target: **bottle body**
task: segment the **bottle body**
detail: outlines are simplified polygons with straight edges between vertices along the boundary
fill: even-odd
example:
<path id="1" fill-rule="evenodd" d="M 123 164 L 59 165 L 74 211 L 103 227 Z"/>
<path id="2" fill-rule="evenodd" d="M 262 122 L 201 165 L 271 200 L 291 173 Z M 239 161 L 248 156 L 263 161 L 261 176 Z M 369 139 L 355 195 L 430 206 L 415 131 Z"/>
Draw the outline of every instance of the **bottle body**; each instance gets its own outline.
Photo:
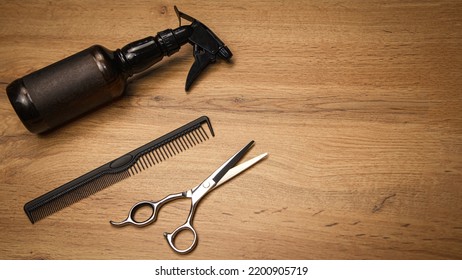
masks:
<path id="1" fill-rule="evenodd" d="M 6 89 L 8 97 L 17 114 L 27 129 L 34 133 L 41 133 L 57 127 L 122 95 L 127 85 L 127 78 L 136 73 L 142 72 L 161 60 L 165 56 L 169 56 L 178 51 L 183 44 L 187 43 L 192 31 L 191 26 L 181 26 L 174 30 L 168 29 L 160 32 L 154 37 L 150 36 L 140 40 L 130 43 L 122 48 L 115 51 L 111 51 L 99 45 L 95 45 L 53 64 L 29 74 L 10 83 Z"/>
<path id="2" fill-rule="evenodd" d="M 127 78 L 114 59 L 114 52 L 110 51 L 99 45 L 95 45 L 53 64 L 29 74 L 11 83 L 7 88 L 7 94 L 18 116 L 29 131 L 39 133 L 52 129 L 73 119 L 80 115 L 104 104 L 121 95 L 125 90 Z"/>

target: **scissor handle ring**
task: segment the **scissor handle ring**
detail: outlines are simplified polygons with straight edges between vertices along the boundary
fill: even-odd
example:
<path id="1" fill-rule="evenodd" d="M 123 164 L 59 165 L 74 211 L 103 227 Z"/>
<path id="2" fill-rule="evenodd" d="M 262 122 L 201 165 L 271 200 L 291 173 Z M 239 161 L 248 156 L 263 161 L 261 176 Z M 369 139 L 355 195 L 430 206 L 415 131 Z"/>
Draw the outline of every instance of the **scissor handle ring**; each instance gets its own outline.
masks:
<path id="1" fill-rule="evenodd" d="M 137 203 L 130 209 L 128 216 L 124 221 L 120 222 L 115 222 L 111 221 L 110 223 L 115 226 L 124 226 L 130 224 L 140 227 L 146 226 L 150 224 L 155 221 L 157 217 L 157 213 L 159 209 L 159 203 L 157 203 L 150 201 L 141 201 Z M 146 219 L 142 221 L 137 220 L 136 221 L 135 216 L 138 210 L 146 206 L 150 208 L 152 212 L 150 216 Z"/>
<path id="2" fill-rule="evenodd" d="M 159 211 L 162 206 L 170 201 L 177 199 L 186 197 L 186 193 L 179 193 L 175 194 L 171 194 L 156 202 L 154 201 L 141 201 L 135 204 L 130 210 L 128 216 L 124 221 L 120 222 L 115 222 L 111 221 L 110 223 L 115 226 L 124 226 L 130 224 L 140 227 L 146 226 L 152 223 L 156 220 Z M 136 221 L 135 216 L 136 212 L 141 208 L 146 206 L 150 207 L 152 210 L 150 217 L 143 221 Z"/>
<path id="3" fill-rule="evenodd" d="M 145 226 L 155 221 L 157 217 L 158 204 L 150 201 L 141 201 L 133 206 L 129 213 L 129 216 L 132 223 L 137 226 Z M 149 217 L 145 219 L 140 221 L 135 218 L 136 213 L 143 207 L 149 207 L 152 211 Z"/>
<path id="4" fill-rule="evenodd" d="M 196 231 L 189 222 L 186 222 L 185 224 L 181 226 L 176 229 L 171 233 L 164 233 L 164 235 L 170 247 L 176 252 L 180 254 L 186 254 L 192 251 L 196 247 L 198 240 L 197 234 Z M 175 242 L 176 237 L 180 232 L 184 231 L 187 230 L 193 233 L 193 239 L 192 243 L 188 248 L 184 249 L 180 249 L 176 247 Z"/>

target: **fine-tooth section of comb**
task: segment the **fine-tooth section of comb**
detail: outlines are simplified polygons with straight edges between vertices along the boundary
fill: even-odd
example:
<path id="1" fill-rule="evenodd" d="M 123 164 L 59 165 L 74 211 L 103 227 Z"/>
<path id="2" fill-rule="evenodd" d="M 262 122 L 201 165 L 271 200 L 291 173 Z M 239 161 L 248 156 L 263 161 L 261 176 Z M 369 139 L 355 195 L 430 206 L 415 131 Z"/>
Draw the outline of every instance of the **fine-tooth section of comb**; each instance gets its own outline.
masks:
<path id="1" fill-rule="evenodd" d="M 36 222 L 74 203 L 114 184 L 129 177 L 133 176 L 180 153 L 209 139 L 209 135 L 204 127 L 208 127 L 209 133 L 213 138 L 214 132 L 208 117 L 203 116 L 163 136 L 140 147 L 69 182 L 29 202 L 24 205 L 24 210 L 32 223 Z"/>

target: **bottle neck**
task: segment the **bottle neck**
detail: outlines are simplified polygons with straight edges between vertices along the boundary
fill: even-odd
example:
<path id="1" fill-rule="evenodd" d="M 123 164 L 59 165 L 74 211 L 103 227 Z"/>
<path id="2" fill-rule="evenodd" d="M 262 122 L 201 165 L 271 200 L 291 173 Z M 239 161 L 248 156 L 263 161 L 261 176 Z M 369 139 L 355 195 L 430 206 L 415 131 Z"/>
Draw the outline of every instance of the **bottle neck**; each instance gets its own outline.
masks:
<path id="1" fill-rule="evenodd" d="M 179 51 L 181 46 L 188 42 L 193 30 L 190 26 L 181 26 L 173 30 L 171 29 L 167 29 L 158 33 L 155 37 L 150 36 L 140 40 L 138 40 L 128 44 L 121 49 L 117 49 L 114 54 L 117 62 L 122 70 L 127 76 L 131 76 L 134 74 L 142 72 L 161 60 L 165 56 L 169 56 Z"/>

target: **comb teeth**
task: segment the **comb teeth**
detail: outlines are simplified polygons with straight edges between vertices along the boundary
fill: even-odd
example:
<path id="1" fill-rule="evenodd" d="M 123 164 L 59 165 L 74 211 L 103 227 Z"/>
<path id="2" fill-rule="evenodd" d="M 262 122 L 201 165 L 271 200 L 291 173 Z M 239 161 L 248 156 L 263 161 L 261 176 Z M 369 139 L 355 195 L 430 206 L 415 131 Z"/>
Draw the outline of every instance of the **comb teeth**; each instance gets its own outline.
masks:
<path id="1" fill-rule="evenodd" d="M 46 201 L 33 207 L 30 206 L 26 211 L 32 223 L 40 220 L 56 212 L 81 200 L 113 184 L 129 177 L 130 175 L 128 171 L 123 172 L 112 174 L 104 174 L 96 180 L 94 180 L 66 192 L 64 192 L 58 197 L 52 198 Z M 25 210 L 27 205 L 26 203 Z"/>
<path id="2" fill-rule="evenodd" d="M 199 126 L 195 128 L 182 134 L 168 142 L 166 142 L 159 146 L 153 148 L 142 155 L 139 158 L 128 170 L 130 177 L 140 173 L 145 170 L 168 159 L 209 139 L 209 137 L 206 132 L 202 126 Z"/>
<path id="3" fill-rule="evenodd" d="M 140 147 L 135 150 L 120 157 L 61 186 L 25 204 L 24 209 L 31 222 L 34 223 L 64 208 L 131 176 L 138 174 L 152 166 L 160 163 L 209 139 L 208 135 L 204 128 L 206 123 L 212 136 L 215 136 L 209 119 L 205 115 L 155 140 Z"/>

